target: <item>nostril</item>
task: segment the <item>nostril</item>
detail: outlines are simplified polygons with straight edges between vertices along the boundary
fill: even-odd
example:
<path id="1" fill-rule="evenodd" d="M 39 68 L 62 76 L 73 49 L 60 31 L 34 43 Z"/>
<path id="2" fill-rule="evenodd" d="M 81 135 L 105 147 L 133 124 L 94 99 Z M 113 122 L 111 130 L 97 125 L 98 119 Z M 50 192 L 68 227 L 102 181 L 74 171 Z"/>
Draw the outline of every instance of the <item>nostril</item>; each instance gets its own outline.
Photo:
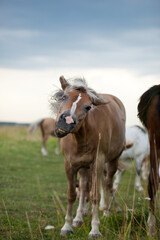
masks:
<path id="1" fill-rule="evenodd" d="M 60 122 L 61 121 L 65 119 L 65 114 L 62 114 L 59 118 Z"/>

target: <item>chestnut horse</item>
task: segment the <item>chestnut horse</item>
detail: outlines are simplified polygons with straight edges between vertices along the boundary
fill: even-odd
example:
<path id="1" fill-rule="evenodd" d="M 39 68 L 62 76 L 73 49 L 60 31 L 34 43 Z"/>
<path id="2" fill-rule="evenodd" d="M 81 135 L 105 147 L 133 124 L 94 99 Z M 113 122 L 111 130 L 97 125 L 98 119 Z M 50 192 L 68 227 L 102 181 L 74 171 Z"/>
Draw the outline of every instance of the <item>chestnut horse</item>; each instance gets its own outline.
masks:
<path id="1" fill-rule="evenodd" d="M 149 215 L 148 220 L 149 231 L 149 235 L 154 235 L 156 231 L 155 224 L 156 224 L 156 220 L 154 215 L 155 201 L 156 194 L 158 190 L 159 180 L 159 174 L 158 170 L 160 162 L 160 85 L 155 85 L 149 89 L 145 92 L 143 94 L 140 98 L 140 100 L 138 106 L 138 115 L 141 121 L 148 131 L 150 146 L 150 169 L 148 185 L 148 192 L 150 199 Z"/>
<path id="2" fill-rule="evenodd" d="M 42 146 L 41 151 L 44 156 L 47 156 L 48 154 L 47 150 L 46 149 L 46 143 L 50 135 L 51 136 L 56 137 L 55 132 L 54 134 L 55 123 L 55 119 L 51 118 L 43 118 L 45 119 L 40 119 L 30 124 L 29 129 L 29 133 L 31 133 L 37 130 L 37 129 L 39 126 L 41 131 L 42 137 Z M 59 151 L 60 147 L 59 139 L 58 138 L 57 145 L 55 151 L 56 154 L 59 155 Z"/>
<path id="3" fill-rule="evenodd" d="M 88 87 L 84 79 L 73 79 L 72 82 L 68 81 L 62 76 L 60 79 L 62 90 L 57 91 L 52 98 L 51 104 L 53 111 L 57 113 L 55 132 L 57 137 L 62 138 L 61 141 L 62 152 L 64 156 L 65 164 L 65 169 L 68 185 L 67 199 L 68 199 L 67 211 L 65 219 L 65 223 L 61 231 L 61 235 L 66 235 L 73 232 L 72 225 L 72 212 L 73 204 L 76 198 L 76 188 L 77 172 L 81 169 L 87 170 L 90 169 L 91 173 L 91 188 L 90 197 L 92 204 L 92 226 L 89 235 L 92 238 L 100 237 L 99 226 L 98 208 L 100 195 L 99 191 L 105 163 L 107 163 L 107 173 L 105 181 L 106 185 L 106 213 L 109 207 L 109 195 L 112 190 L 113 181 L 113 177 L 117 169 L 118 159 L 125 145 L 125 121 L 126 119 L 124 106 L 119 99 L 114 96 L 108 94 L 98 95 L 95 91 Z M 81 191 L 81 196 L 83 196 L 88 183 L 87 174 L 82 174 L 81 178 L 86 177 L 82 180 Z M 82 210 L 84 197 L 80 199 L 81 203 L 78 209 L 78 219 L 79 223 L 83 222 Z"/>

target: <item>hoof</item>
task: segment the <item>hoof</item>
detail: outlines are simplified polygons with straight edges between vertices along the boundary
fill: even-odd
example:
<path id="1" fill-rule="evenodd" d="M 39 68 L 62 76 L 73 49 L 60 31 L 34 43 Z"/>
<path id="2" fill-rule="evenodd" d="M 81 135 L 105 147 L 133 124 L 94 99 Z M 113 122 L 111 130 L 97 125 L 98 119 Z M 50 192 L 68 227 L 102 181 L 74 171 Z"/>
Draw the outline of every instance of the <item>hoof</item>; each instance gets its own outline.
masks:
<path id="1" fill-rule="evenodd" d="M 73 221 L 73 225 L 72 223 L 73 227 L 79 227 L 84 223 L 81 221 Z"/>
<path id="2" fill-rule="evenodd" d="M 104 211 L 105 207 L 106 206 L 100 206 L 99 209 L 100 211 Z"/>
<path id="3" fill-rule="evenodd" d="M 60 235 L 63 236 L 67 236 L 74 233 L 72 232 L 74 231 L 68 230 L 61 230 L 61 231 Z"/>
<path id="4" fill-rule="evenodd" d="M 98 233 L 96 234 L 89 234 L 89 239 L 100 239 L 102 235 L 100 234 L 102 233 Z"/>
<path id="5" fill-rule="evenodd" d="M 113 185 L 113 188 L 112 188 L 114 192 L 118 190 L 118 186 L 117 185 Z"/>

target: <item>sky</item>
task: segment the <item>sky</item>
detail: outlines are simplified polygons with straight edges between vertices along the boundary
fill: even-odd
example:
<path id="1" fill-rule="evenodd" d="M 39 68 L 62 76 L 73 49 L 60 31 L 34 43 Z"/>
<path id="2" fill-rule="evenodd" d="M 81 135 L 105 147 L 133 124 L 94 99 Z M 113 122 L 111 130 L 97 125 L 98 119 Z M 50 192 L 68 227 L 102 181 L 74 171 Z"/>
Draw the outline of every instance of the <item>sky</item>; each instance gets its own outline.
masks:
<path id="1" fill-rule="evenodd" d="M 0 0 L 0 114 L 0 121 L 31 122 L 44 117 L 53 117 L 49 107 L 49 99 L 53 91 L 60 86 L 59 81 L 59 76 L 63 75 L 67 78 L 78 77 L 84 77 L 88 83 L 89 86 L 99 92 L 107 93 L 115 95 L 121 99 L 126 109 L 127 119 L 127 125 L 140 124 L 137 115 L 137 106 L 139 98 L 148 88 L 156 84 L 160 84 L 160 0 L 125 0 L 119 1 L 99 0 L 48 0 L 44 1 L 40 0 Z"/>

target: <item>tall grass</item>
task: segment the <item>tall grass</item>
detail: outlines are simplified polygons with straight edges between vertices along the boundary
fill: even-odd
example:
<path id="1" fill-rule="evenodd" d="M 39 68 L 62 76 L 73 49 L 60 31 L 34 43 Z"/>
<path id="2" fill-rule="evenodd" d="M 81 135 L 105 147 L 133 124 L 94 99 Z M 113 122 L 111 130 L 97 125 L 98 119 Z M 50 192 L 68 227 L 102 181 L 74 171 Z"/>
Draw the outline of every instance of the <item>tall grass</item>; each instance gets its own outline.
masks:
<path id="1" fill-rule="evenodd" d="M 58 157 L 54 152 L 56 144 L 56 139 L 50 138 L 47 144 L 47 149 L 49 153 L 48 157 L 43 157 L 40 152 L 41 144 L 41 135 L 38 133 L 32 137 L 28 137 L 27 128 L 23 127 L 0 127 L 0 240 L 25 240 L 29 239 L 33 240 L 72 239 L 76 240 L 81 239 L 88 239 L 88 235 L 91 227 L 91 212 L 90 210 L 88 216 L 84 218 L 84 224 L 79 228 L 74 228 L 74 234 L 64 238 L 59 236 L 60 230 L 64 223 L 65 212 L 67 204 L 66 196 L 67 188 L 67 184 L 64 169 L 63 157 L 61 153 Z M 116 214 L 112 205 L 112 213 L 109 217 L 104 218 L 102 212 L 99 213 L 100 219 L 100 230 L 102 234 L 102 239 L 148 239 L 146 227 L 148 214 L 148 201 L 144 199 L 147 195 L 147 182 L 143 182 L 143 186 L 145 187 L 145 191 L 140 193 L 136 191 L 134 182 L 135 176 L 135 169 L 133 163 L 131 167 L 123 176 L 118 190 L 116 196 L 122 210 L 122 214 Z M 157 225 L 157 235 L 152 239 L 160 239 L 160 206 L 157 205 L 156 211 Z M 45 230 L 45 227 L 49 225 L 54 226 L 54 229 Z M 74 216 L 77 206 L 77 200 L 74 209 Z"/>

